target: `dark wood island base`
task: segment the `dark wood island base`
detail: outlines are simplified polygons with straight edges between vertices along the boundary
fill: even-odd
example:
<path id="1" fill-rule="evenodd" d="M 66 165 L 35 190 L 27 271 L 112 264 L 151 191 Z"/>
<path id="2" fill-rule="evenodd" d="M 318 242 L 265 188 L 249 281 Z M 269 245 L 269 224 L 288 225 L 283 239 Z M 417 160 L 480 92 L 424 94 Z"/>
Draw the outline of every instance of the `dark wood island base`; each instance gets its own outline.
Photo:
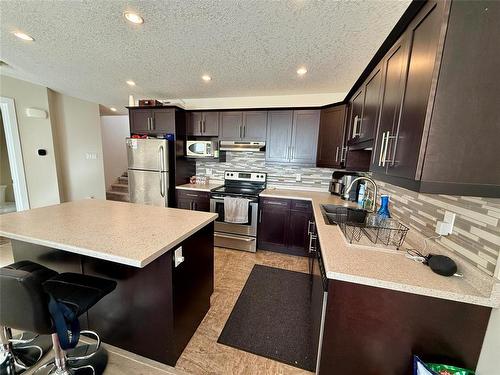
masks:
<path id="1" fill-rule="evenodd" d="M 13 253 L 15 261 L 30 260 L 42 264 L 59 272 L 75 272 L 103 277 L 117 281 L 117 288 L 81 317 L 82 326 L 96 331 L 104 342 L 166 364 L 175 366 L 177 360 L 209 309 L 214 285 L 214 245 L 213 240 L 214 226 L 211 222 L 175 247 L 144 267 L 140 268 L 109 261 L 89 257 L 17 240 L 12 240 Z M 185 260 L 176 267 L 174 265 L 174 251 L 181 246 Z"/>

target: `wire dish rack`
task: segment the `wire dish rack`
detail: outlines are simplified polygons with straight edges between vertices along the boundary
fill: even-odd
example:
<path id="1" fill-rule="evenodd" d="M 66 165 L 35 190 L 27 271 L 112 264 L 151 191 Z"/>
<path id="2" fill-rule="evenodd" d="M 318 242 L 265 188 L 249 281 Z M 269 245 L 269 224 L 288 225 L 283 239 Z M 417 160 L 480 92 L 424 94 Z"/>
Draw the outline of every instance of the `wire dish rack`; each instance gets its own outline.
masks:
<path id="1" fill-rule="evenodd" d="M 330 222 L 334 222 L 340 227 L 346 238 L 350 243 L 359 242 L 364 234 L 373 244 L 382 244 L 395 247 L 399 250 L 405 240 L 409 227 L 392 218 L 384 219 L 374 213 L 367 214 L 365 211 L 358 210 L 346 207 L 337 207 L 334 213 L 325 213 Z"/>

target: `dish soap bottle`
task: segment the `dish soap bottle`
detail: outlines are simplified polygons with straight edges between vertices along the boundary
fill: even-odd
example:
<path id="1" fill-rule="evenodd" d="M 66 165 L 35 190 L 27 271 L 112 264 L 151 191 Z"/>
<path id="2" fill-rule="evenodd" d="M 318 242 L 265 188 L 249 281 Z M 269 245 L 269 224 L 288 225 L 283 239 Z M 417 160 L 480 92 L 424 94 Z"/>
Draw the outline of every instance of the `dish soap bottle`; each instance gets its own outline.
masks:
<path id="1" fill-rule="evenodd" d="M 389 206 L 389 195 L 384 195 L 386 194 L 382 195 L 381 196 L 381 205 L 377 213 L 379 217 L 386 219 L 391 217 L 388 206 Z"/>
<path id="2" fill-rule="evenodd" d="M 357 201 L 358 205 L 362 206 L 365 196 L 365 188 L 366 190 L 365 184 L 360 184 L 359 188 L 358 197 Z"/>

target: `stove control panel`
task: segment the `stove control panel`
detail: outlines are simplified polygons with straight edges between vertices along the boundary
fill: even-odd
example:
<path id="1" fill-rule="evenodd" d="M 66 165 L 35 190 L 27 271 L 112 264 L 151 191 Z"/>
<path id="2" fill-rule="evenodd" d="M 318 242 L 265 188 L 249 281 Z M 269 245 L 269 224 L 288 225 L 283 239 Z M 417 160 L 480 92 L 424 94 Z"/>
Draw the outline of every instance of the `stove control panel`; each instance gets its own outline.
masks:
<path id="1" fill-rule="evenodd" d="M 225 180 L 236 181 L 259 182 L 266 182 L 267 177 L 267 173 L 255 172 L 232 171 L 225 171 L 224 178 Z"/>

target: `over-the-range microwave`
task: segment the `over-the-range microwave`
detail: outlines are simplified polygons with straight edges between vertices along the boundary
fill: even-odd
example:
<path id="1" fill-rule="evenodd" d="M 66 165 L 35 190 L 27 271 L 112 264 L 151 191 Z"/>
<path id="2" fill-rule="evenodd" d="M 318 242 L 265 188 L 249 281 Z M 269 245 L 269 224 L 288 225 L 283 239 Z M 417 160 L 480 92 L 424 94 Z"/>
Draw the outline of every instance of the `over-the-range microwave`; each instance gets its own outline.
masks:
<path id="1" fill-rule="evenodd" d="M 186 145 L 186 157 L 206 157 L 208 158 L 213 157 L 218 157 L 218 142 L 209 140 L 187 140 Z"/>

